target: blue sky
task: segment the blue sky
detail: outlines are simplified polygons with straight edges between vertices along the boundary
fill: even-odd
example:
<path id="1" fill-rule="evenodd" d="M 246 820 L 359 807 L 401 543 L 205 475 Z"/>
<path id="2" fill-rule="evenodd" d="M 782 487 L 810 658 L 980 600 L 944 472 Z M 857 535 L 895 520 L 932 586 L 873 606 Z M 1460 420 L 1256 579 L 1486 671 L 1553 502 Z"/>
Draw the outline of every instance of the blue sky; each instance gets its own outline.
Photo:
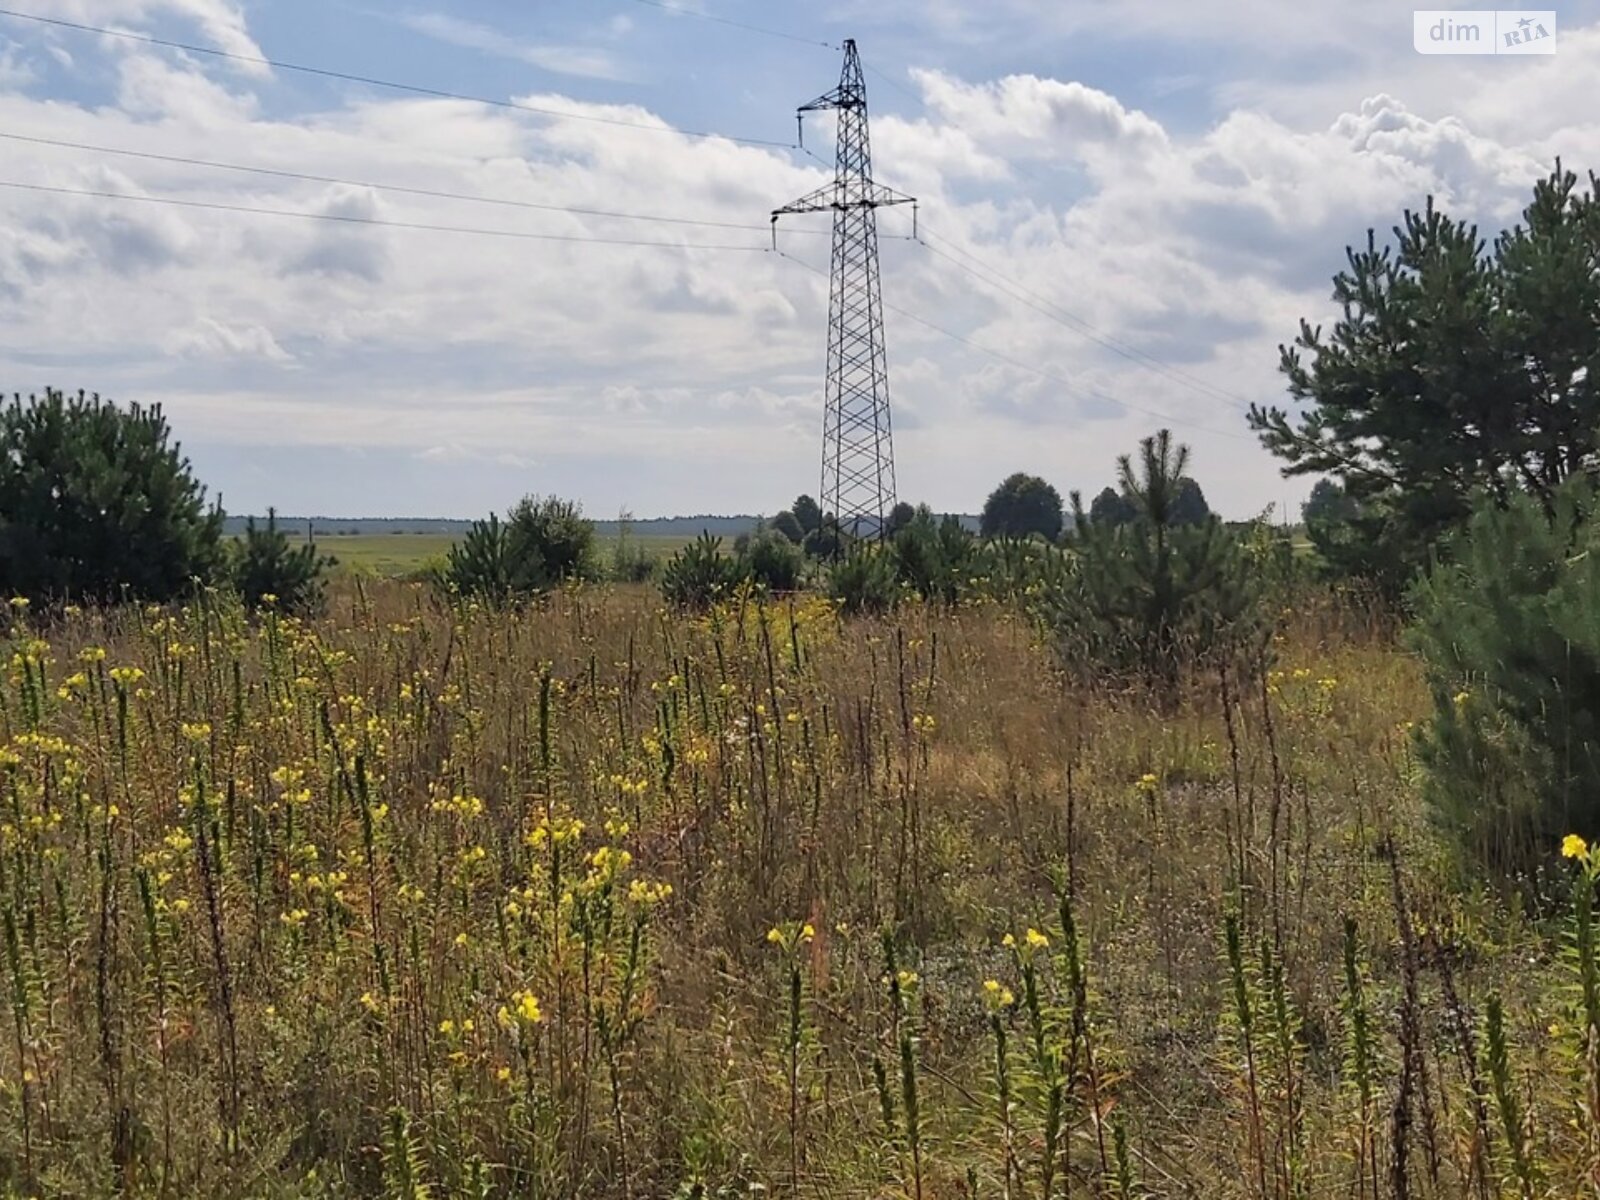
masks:
<path id="1" fill-rule="evenodd" d="M 634 1 L 348 3 L 331 0 L 14 0 L 21 11 L 521 104 L 595 121 L 431 99 L 0 17 L 0 133 L 99 147 L 78 151 L 0 137 L 0 182 L 395 222 L 672 243 L 664 247 L 547 242 L 265 216 L 0 187 L 0 388 L 28 392 L 51 384 L 163 405 L 199 472 L 234 512 L 476 516 L 531 491 L 578 497 L 593 516 L 775 510 L 818 483 L 826 282 L 794 262 L 761 251 L 768 211 L 824 181 L 825 165 L 790 149 L 796 108 L 837 79 L 838 53 Z M 1324 321 L 1343 248 L 1430 194 L 1492 230 L 1506 225 L 1555 156 L 1584 171 L 1600 163 L 1600 0 L 1559 6 L 1557 55 L 1527 59 L 1420 57 L 1411 48 L 1411 9 L 1373 0 L 1311 6 L 1184 0 L 826 0 L 818 5 L 684 0 L 700 13 L 830 43 L 855 36 L 867 65 L 879 179 L 920 197 L 927 246 L 886 239 L 882 253 L 902 496 L 971 512 L 1002 476 L 1022 468 L 1091 494 L 1110 481 L 1115 456 L 1164 423 L 1193 446 L 1195 471 L 1216 506 L 1233 517 L 1296 505 L 1308 485 L 1284 480 L 1243 427 L 1242 405 L 1280 397 L 1276 350 L 1304 318 Z M 424 197 L 370 184 L 751 227 L 671 225 Z M 297 180 L 115 155 L 114 148 L 352 181 Z M 823 217 L 783 234 L 787 252 L 825 268 Z M 678 136 L 668 126 L 774 141 L 771 148 Z M 816 122 L 806 144 L 829 158 L 830 128 Z"/>

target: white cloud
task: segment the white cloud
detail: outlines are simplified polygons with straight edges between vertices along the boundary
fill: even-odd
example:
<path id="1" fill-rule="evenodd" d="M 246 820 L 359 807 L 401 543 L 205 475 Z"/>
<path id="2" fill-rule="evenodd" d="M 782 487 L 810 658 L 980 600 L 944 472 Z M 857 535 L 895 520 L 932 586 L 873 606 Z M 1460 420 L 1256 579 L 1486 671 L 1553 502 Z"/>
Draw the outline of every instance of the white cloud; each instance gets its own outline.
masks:
<path id="1" fill-rule="evenodd" d="M 1128 109 L 1109 94 L 1074 81 L 1042 79 L 1032 75 L 1012 75 L 991 83 L 974 85 L 935 70 L 914 70 L 911 74 L 927 105 L 947 122 L 974 136 L 1020 149 L 1032 145 L 1032 152 L 1058 158 L 1078 157 L 1091 147 L 1114 146 L 1120 151 L 1158 152 L 1168 144 L 1165 130 L 1145 113 Z"/>
<path id="2" fill-rule="evenodd" d="M 77 23 L 116 28 L 133 28 L 158 16 L 169 15 L 188 19 L 209 42 L 229 54 L 258 59 L 264 57 L 262 50 L 248 32 L 242 5 L 227 0 L 56 0 L 50 7 L 50 15 Z M 270 76 L 270 68 L 260 64 L 233 60 L 229 65 L 231 70 L 256 78 Z M 136 44 L 105 38 L 108 47 L 139 54 Z"/>
<path id="3" fill-rule="evenodd" d="M 608 51 L 595 48 L 534 43 L 511 37 L 491 28 L 442 13 L 427 13 L 403 17 L 403 23 L 414 31 L 443 42 L 530 64 L 550 72 L 580 77 L 616 81 L 629 80 L 631 76 Z"/>
<path id="4" fill-rule="evenodd" d="M 229 326 L 209 317 L 201 316 L 193 325 L 172 332 L 162 342 L 162 348 L 166 353 L 197 358 L 229 360 L 256 359 L 277 363 L 291 363 L 292 357 L 279 344 L 270 331 L 259 325 L 239 327 Z"/>

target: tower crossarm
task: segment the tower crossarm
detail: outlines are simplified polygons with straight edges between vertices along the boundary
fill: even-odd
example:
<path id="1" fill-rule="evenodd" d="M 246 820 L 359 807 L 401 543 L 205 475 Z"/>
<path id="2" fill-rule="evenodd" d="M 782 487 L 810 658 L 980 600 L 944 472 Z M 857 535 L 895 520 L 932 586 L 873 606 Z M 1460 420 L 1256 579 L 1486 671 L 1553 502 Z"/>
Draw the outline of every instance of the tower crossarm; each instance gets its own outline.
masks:
<path id="1" fill-rule="evenodd" d="M 774 222 L 782 215 L 881 207 L 918 203 L 915 198 L 868 179 L 856 177 L 831 182 L 775 210 L 772 215 Z"/>

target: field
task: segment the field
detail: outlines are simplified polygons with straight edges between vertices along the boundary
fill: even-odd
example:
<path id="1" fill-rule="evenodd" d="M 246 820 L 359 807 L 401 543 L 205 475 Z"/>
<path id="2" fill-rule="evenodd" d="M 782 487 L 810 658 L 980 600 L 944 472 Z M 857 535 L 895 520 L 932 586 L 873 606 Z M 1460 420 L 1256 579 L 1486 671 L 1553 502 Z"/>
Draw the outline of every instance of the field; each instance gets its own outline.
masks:
<path id="1" fill-rule="evenodd" d="M 351 572 L 385 578 L 397 578 L 415 574 L 448 555 L 455 536 L 444 534 L 381 534 L 320 535 L 316 542 L 323 552 L 336 558 L 339 572 Z M 629 538 L 630 543 L 641 547 L 650 555 L 658 559 L 668 557 L 688 540 L 681 537 L 639 535 Z M 601 537 L 596 540 L 597 552 L 602 562 L 610 562 L 617 540 Z"/>
<path id="2" fill-rule="evenodd" d="M 6 1010 L 0 1021 L 0 1178 L 14 1195 L 310 1196 L 1330 1197 L 1592 1195 L 1596 1067 L 1572 1034 L 1582 974 L 1560 947 L 1573 919 L 1556 903 L 1540 923 L 1459 881 L 1425 822 L 1409 730 L 1431 707 L 1417 664 L 1382 630 L 1314 595 L 1284 613 L 1268 675 L 1193 677 L 1175 711 L 1066 681 L 1028 623 L 992 604 L 845 622 L 820 598 L 671 615 L 647 589 L 576 589 L 518 615 L 447 608 L 417 585 L 339 588 L 325 621 L 247 620 L 233 608 L 81 614 L 46 628 L 17 610 L 5 698 L 0 871 Z"/>

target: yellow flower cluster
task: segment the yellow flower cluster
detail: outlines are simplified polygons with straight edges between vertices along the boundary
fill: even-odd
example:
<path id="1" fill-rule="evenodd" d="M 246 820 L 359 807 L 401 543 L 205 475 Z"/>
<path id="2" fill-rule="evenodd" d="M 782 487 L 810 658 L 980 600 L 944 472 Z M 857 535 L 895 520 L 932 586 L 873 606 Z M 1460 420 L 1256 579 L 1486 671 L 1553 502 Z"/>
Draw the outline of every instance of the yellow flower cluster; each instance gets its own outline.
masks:
<path id="1" fill-rule="evenodd" d="M 786 951 L 791 951 L 812 942 L 815 937 L 815 927 L 811 922 L 797 923 L 792 922 L 785 925 L 774 927 L 769 930 L 766 939 L 769 943 L 777 946 Z"/>
<path id="2" fill-rule="evenodd" d="M 499 1008 L 497 1016 L 499 1023 L 505 1028 L 512 1030 L 532 1027 L 542 1021 L 543 1016 L 537 996 L 528 991 L 520 990 L 512 994 L 510 1005 L 503 1005 Z"/>
<path id="3" fill-rule="evenodd" d="M 558 817 L 547 821 L 543 819 L 529 834 L 526 839 L 529 846 L 536 849 L 543 847 L 547 844 L 558 846 L 580 840 L 585 828 L 584 823 L 579 819 Z"/>
<path id="4" fill-rule="evenodd" d="M 603 845 L 595 850 L 589 857 L 589 865 L 597 874 L 607 878 L 612 877 L 626 870 L 633 860 L 630 852 Z"/>
<path id="5" fill-rule="evenodd" d="M 430 810 L 436 813 L 450 813 L 464 820 L 469 820 L 480 816 L 484 809 L 484 802 L 479 798 L 472 795 L 456 794 L 447 799 L 434 800 L 430 805 Z"/>
<path id="6" fill-rule="evenodd" d="M 995 1012 L 1011 1008 L 1015 1002 L 1015 997 L 1013 992 L 994 979 L 984 981 L 983 987 L 986 1004 Z"/>
<path id="7" fill-rule="evenodd" d="M 628 893 L 629 900 L 636 905 L 646 908 L 651 907 L 669 898 L 673 893 L 672 885 L 664 882 L 655 882 L 636 879 L 630 882 Z"/>

